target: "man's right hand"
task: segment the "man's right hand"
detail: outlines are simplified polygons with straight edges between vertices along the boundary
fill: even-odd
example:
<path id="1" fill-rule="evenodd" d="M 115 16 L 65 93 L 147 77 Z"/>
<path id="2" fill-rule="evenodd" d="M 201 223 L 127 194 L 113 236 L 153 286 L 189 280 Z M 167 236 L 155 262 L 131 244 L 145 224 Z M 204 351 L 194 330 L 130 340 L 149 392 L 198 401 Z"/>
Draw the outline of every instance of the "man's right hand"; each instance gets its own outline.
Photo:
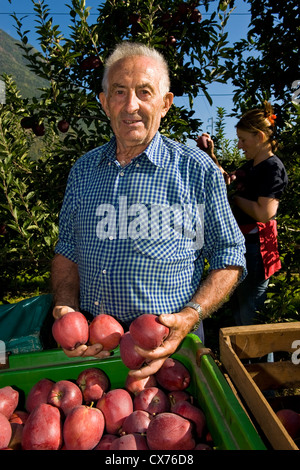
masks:
<path id="1" fill-rule="evenodd" d="M 72 350 L 62 348 L 65 354 L 69 357 L 93 357 L 103 359 L 110 356 L 110 351 L 103 351 L 103 346 L 100 344 L 87 345 L 83 344 Z M 74 308 L 67 306 L 55 306 L 53 309 L 53 316 L 55 320 L 59 319 L 64 315 L 70 312 L 74 312 L 75 310 Z"/>
<path id="2" fill-rule="evenodd" d="M 92 357 L 100 359 L 103 359 L 108 357 L 111 355 L 110 351 L 103 351 L 103 347 L 101 344 L 97 344 L 89 345 L 83 344 L 72 350 L 69 350 L 62 348 L 64 352 L 67 356 L 71 358 L 74 357 Z"/>

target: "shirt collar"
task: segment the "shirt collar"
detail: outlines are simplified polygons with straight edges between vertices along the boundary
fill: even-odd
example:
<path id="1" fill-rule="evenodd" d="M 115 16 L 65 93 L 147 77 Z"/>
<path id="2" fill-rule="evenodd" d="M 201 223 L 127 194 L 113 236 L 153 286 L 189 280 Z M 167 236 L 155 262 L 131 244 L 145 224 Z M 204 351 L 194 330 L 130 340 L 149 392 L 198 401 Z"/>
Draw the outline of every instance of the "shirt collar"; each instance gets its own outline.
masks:
<path id="1" fill-rule="evenodd" d="M 159 131 L 158 131 L 153 138 L 149 145 L 142 154 L 135 158 L 137 158 L 144 154 L 154 165 L 162 168 L 166 166 L 169 161 L 170 157 L 169 151 L 165 145 L 163 141 L 162 137 Z M 114 162 L 116 158 L 116 139 L 114 135 L 110 141 L 101 148 L 101 152 L 99 158 L 99 164 L 106 158 Z"/>

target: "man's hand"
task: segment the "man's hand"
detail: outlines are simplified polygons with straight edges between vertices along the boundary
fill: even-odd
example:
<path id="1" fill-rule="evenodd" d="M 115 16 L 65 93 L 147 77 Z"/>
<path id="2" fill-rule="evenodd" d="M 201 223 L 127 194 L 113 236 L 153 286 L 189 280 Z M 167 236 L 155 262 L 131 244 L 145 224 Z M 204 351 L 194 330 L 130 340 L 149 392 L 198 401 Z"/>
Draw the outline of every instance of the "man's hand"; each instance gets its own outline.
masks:
<path id="1" fill-rule="evenodd" d="M 207 142 L 207 148 L 203 149 L 211 158 L 217 166 L 218 166 L 222 173 L 226 184 L 227 185 L 231 184 L 236 178 L 235 174 L 234 173 L 230 174 L 226 172 L 220 164 L 214 152 L 214 143 L 210 135 L 206 133 L 203 133 L 202 136 L 198 136 L 206 138 Z"/>
<path id="2" fill-rule="evenodd" d="M 170 328 L 170 332 L 168 336 L 165 340 L 162 345 L 151 351 L 140 348 L 137 345 L 135 348 L 138 353 L 145 357 L 145 362 L 147 364 L 140 369 L 129 371 L 129 374 L 137 379 L 142 379 L 157 372 L 168 357 L 176 351 L 183 340 L 193 327 L 198 319 L 198 316 L 195 310 L 188 308 L 184 308 L 181 312 L 170 314 L 161 314 L 158 318 L 161 323 Z"/>
<path id="3" fill-rule="evenodd" d="M 74 349 L 70 350 L 62 348 L 65 354 L 70 358 L 75 357 L 93 357 L 101 359 L 111 356 L 109 351 L 103 351 L 103 345 L 99 344 L 87 345 L 81 345 Z M 53 310 L 53 316 L 56 320 L 66 314 L 70 312 L 75 312 L 74 308 L 67 306 L 55 306 Z"/>
<path id="4" fill-rule="evenodd" d="M 94 357 L 99 359 L 103 359 L 109 357 L 110 355 L 110 351 L 103 351 L 103 346 L 100 344 L 94 344 L 92 345 L 81 345 L 74 349 L 75 350 L 71 350 L 63 349 L 63 350 L 66 355 L 71 358 L 76 357 Z"/>

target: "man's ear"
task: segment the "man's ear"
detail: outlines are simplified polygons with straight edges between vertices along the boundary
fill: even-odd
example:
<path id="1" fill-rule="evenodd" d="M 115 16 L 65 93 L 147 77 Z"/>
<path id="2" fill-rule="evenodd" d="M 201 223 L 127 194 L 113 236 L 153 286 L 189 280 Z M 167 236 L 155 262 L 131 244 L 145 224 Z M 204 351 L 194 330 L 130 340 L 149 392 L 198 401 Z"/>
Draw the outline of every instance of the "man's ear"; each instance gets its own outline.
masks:
<path id="1" fill-rule="evenodd" d="M 164 99 L 164 106 L 162 110 L 161 116 L 163 117 L 166 115 L 170 108 L 173 103 L 174 96 L 173 93 L 169 92 L 164 96 L 163 101 Z"/>
<path id="2" fill-rule="evenodd" d="M 108 117 L 109 117 L 109 113 L 108 109 L 106 96 L 104 92 L 102 92 L 99 94 L 99 98 L 103 109 Z"/>

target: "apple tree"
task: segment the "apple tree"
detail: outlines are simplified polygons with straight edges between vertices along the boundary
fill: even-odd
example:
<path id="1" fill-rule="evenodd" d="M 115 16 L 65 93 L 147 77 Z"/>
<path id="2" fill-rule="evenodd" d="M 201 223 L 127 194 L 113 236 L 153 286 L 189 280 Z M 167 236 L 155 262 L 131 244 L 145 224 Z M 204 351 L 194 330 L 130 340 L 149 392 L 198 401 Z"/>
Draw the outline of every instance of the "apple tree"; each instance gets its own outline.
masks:
<path id="1" fill-rule="evenodd" d="M 59 145 L 58 137 L 49 131 L 41 141 L 27 128 L 26 121 L 23 121 L 23 114 L 26 110 L 27 102 L 22 97 L 11 77 L 4 75 L 2 83 L 5 84 L 5 103 L 0 105 L 0 300 L 8 289 L 16 293 L 18 289 L 23 289 L 33 277 L 43 282 L 48 279 L 49 260 L 53 252 L 53 245 L 56 241 L 58 232 L 57 222 L 58 210 L 56 200 L 49 195 L 49 181 L 51 186 L 52 169 L 48 164 L 49 158 L 54 163 L 55 148 Z M 64 190 L 64 185 L 56 188 L 62 198 Z M 59 162 L 55 169 L 59 172 Z M 39 155 L 38 161 L 35 155 Z"/>
<path id="2" fill-rule="evenodd" d="M 72 0 L 69 10 L 71 24 L 69 30 L 61 32 L 58 25 L 54 25 L 48 6 L 44 0 L 37 2 L 33 0 L 37 24 L 36 30 L 40 45 L 40 52 L 35 51 L 28 44 L 27 31 L 22 31 L 22 21 L 15 17 L 22 48 L 32 71 L 49 81 L 49 87 L 45 89 L 39 103 L 32 103 L 31 110 L 39 120 L 38 132 L 44 133 L 44 126 L 52 123 L 62 132 L 70 127 L 73 132 L 68 135 L 67 142 L 72 150 L 78 152 L 77 137 L 83 133 L 90 138 L 82 142 L 84 150 L 101 143 L 110 137 L 110 128 L 99 104 L 98 95 L 101 90 L 101 81 L 105 59 L 117 43 L 124 40 L 137 41 L 153 46 L 162 52 L 169 63 L 172 86 L 172 90 L 176 97 L 186 95 L 190 98 L 190 109 L 181 108 L 174 106 L 162 125 L 162 132 L 179 140 L 196 135 L 201 122 L 193 117 L 193 99 L 202 91 L 211 103 L 211 98 L 207 92 L 207 86 L 214 81 L 225 83 L 229 77 L 226 61 L 233 59 L 234 51 L 228 44 L 225 28 L 230 16 L 228 4 L 233 2 L 221 1 L 217 10 L 207 15 L 208 8 L 212 0 L 189 1 L 171 0 L 116 0 L 99 3 L 97 22 L 93 23 L 90 16 L 90 8 L 85 6 L 85 0 Z"/>

